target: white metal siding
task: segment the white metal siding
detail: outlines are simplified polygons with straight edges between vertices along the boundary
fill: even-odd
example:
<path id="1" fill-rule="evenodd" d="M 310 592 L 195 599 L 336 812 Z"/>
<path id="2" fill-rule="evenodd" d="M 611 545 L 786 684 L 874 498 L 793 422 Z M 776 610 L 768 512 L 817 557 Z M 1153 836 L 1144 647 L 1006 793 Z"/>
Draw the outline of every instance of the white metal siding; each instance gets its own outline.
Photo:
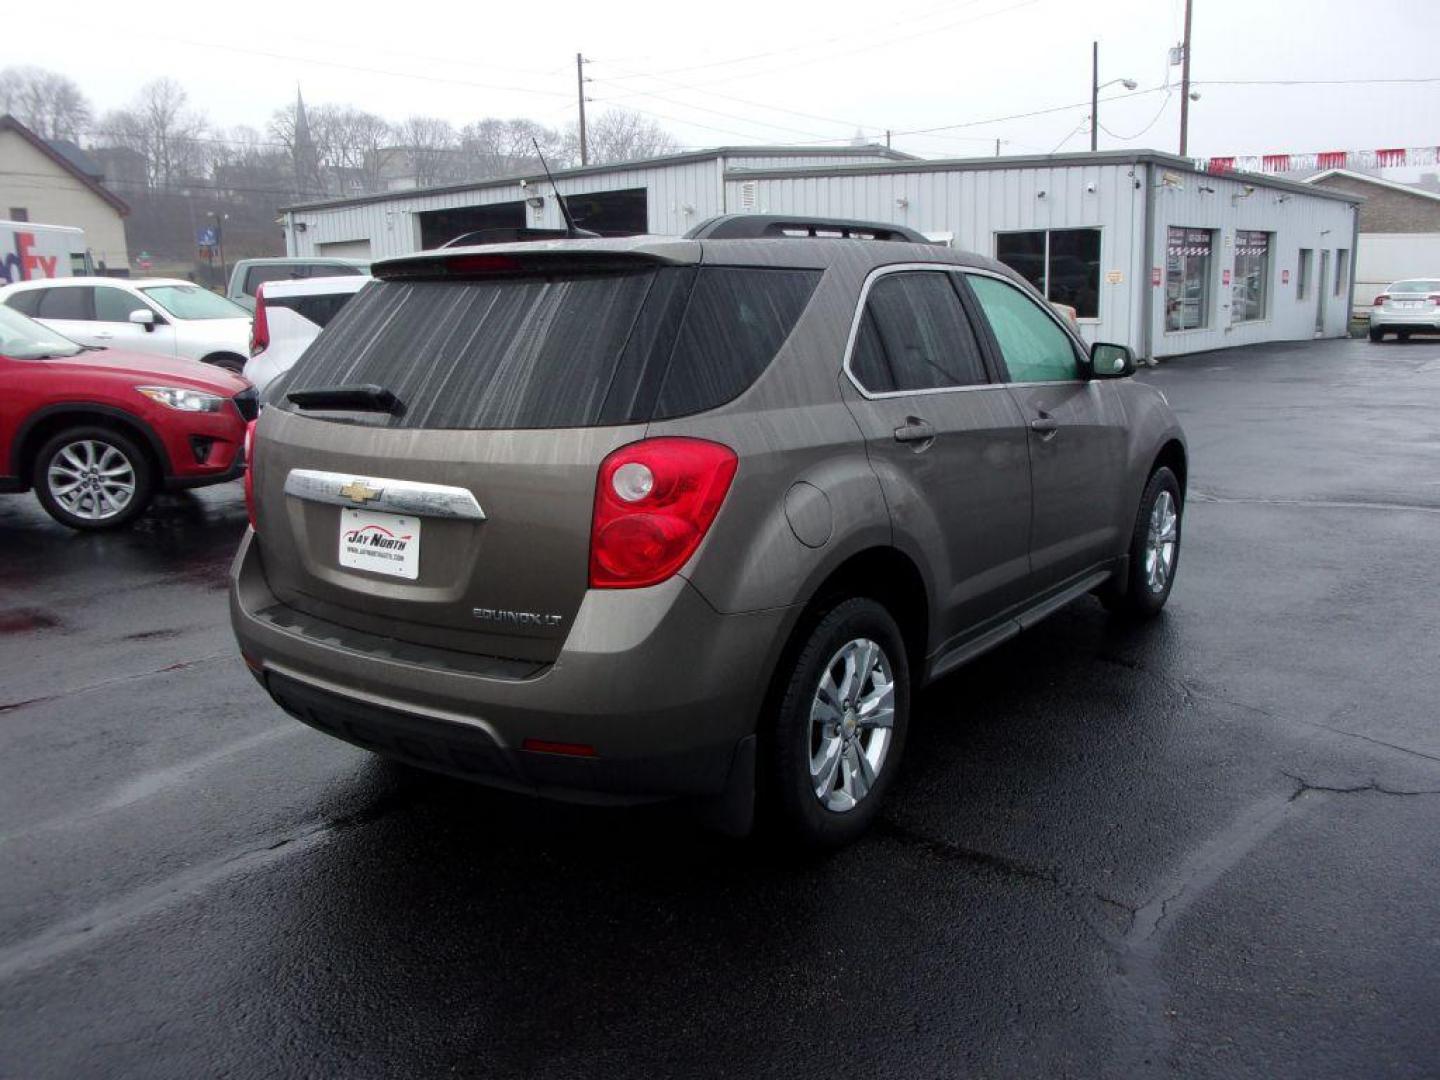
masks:
<path id="1" fill-rule="evenodd" d="M 1299 250 L 1313 249 L 1313 276 L 1318 279 L 1322 251 L 1330 252 L 1329 278 L 1325 283 L 1324 336 L 1342 336 L 1348 331 L 1348 289 L 1342 286 L 1339 298 L 1335 294 L 1336 250 L 1353 248 L 1354 212 L 1350 204 L 1286 192 L 1211 175 L 1179 174 L 1180 186 L 1157 185 L 1152 253 L 1163 283 L 1152 287 L 1155 294 L 1152 329 L 1154 354 L 1159 357 L 1267 341 L 1308 339 L 1315 334 L 1318 280 L 1305 299 L 1297 298 Z M 1167 232 L 1169 226 L 1212 229 L 1216 232 L 1211 269 L 1211 308 L 1207 327 L 1180 332 L 1164 331 L 1164 284 Z M 1230 289 L 1222 285 L 1226 269 L 1233 273 L 1235 230 L 1260 230 L 1271 234 L 1267 315 L 1261 320 L 1231 325 Z"/>

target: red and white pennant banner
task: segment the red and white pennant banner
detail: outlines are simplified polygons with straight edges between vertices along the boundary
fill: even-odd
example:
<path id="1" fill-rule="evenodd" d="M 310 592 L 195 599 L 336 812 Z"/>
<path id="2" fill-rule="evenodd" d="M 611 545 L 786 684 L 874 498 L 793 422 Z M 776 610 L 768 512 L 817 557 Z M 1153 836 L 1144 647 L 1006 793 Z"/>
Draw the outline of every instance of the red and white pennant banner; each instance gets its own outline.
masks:
<path id="1" fill-rule="evenodd" d="M 1440 148 L 1430 146 L 1414 148 L 1395 148 L 1359 151 L 1343 150 L 1311 153 L 1251 155 L 1194 159 L 1199 170 L 1219 174 L 1235 171 L 1272 174 L 1300 171 L 1343 169 L 1362 171 L 1401 166 L 1431 166 L 1440 164 Z"/>

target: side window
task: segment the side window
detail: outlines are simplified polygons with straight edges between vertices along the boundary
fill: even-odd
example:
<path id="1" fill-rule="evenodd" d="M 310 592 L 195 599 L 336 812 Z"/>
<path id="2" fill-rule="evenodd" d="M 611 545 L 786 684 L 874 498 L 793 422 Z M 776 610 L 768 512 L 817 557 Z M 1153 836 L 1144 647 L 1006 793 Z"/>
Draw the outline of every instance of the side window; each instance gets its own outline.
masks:
<path id="1" fill-rule="evenodd" d="M 868 393 L 906 392 L 983 384 L 987 379 L 978 343 L 947 271 L 909 271 L 883 275 L 870 287 L 851 362 L 851 372 Z"/>
<path id="2" fill-rule="evenodd" d="M 1069 336 L 1036 303 L 1014 286 L 996 278 L 972 274 L 967 279 L 982 307 L 1002 353 L 1012 382 L 1027 382 L 1078 380 L 1079 372 L 1075 348 Z"/>
<path id="3" fill-rule="evenodd" d="M 95 320 L 103 322 L 128 322 L 131 312 L 143 309 L 147 306 L 120 288 L 102 287 L 95 287 Z"/>
<path id="4" fill-rule="evenodd" d="M 27 316 L 34 317 L 37 313 L 39 303 L 46 289 L 35 289 L 17 292 L 5 298 L 5 302 L 7 306 Z"/>
<path id="5" fill-rule="evenodd" d="M 354 297 L 355 293 L 341 293 L 294 297 L 276 297 L 267 299 L 267 307 L 287 307 L 319 328 L 324 328 L 346 303 Z"/>
<path id="6" fill-rule="evenodd" d="M 74 287 L 53 287 L 45 290 L 37 308 L 37 317 L 43 319 L 86 321 L 93 321 L 93 288 L 82 286 Z"/>

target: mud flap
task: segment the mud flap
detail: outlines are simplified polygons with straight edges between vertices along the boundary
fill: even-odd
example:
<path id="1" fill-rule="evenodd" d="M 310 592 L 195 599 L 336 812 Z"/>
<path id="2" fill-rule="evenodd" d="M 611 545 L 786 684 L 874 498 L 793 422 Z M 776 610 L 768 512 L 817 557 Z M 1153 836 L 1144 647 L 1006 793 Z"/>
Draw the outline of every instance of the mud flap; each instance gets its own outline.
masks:
<path id="1" fill-rule="evenodd" d="M 757 737 L 753 734 L 740 740 L 735 749 L 725 788 L 716 796 L 696 801 L 693 805 L 697 820 L 706 828 L 724 835 L 736 838 L 746 837 L 753 831 L 755 814 Z"/>

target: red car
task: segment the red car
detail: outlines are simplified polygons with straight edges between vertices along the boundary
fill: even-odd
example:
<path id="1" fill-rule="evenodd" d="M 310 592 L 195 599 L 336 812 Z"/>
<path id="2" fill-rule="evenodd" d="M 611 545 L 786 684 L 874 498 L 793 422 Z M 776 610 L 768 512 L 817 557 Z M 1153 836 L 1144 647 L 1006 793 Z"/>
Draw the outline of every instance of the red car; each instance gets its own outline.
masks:
<path id="1" fill-rule="evenodd" d="M 199 362 L 82 346 L 0 304 L 0 492 L 21 492 L 34 488 L 43 507 L 56 520 L 77 530 L 122 527 L 144 511 L 157 490 L 204 486 L 236 478 L 244 472 L 244 431 L 258 411 L 258 396 L 248 381 L 217 367 Z"/>

